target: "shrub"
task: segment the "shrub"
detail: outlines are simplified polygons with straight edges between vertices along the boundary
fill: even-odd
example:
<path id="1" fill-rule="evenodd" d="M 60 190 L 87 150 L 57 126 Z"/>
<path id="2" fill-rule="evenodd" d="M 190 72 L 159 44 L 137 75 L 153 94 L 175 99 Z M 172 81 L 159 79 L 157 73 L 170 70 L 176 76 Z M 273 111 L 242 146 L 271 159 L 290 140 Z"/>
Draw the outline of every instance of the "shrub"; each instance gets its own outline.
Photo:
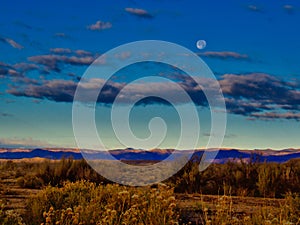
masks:
<path id="1" fill-rule="evenodd" d="M 5 203 L 2 203 L 4 202 L 0 200 L 0 224 L 5 225 L 24 225 L 23 220 L 19 214 L 12 210 L 6 210 L 5 207 Z"/>
<path id="2" fill-rule="evenodd" d="M 98 184 L 103 182 L 104 183 L 110 183 L 106 179 L 101 176 L 88 165 L 85 160 L 74 160 L 71 158 L 66 159 L 64 158 L 58 161 L 52 161 L 48 160 L 43 163 L 40 167 L 38 171 L 36 171 L 36 176 L 43 180 L 43 183 L 48 184 L 52 186 L 62 186 L 65 181 L 71 181 L 73 182 L 81 180 L 87 180 Z"/>
<path id="3" fill-rule="evenodd" d="M 50 225 L 59 224 L 99 224 L 108 225 L 129 224 L 136 225 L 141 224 L 166 225 L 177 224 L 178 215 L 175 212 L 175 199 L 173 195 L 173 189 L 164 187 L 152 188 L 145 187 L 143 188 L 135 188 L 109 184 L 96 186 L 95 183 L 84 181 L 78 181 L 74 183 L 67 182 L 61 188 L 55 187 L 48 187 L 42 191 L 36 196 L 31 198 L 28 203 L 28 210 L 26 216 L 29 221 L 36 221 L 32 224 L 38 224 L 42 223 Z"/>
<path id="4" fill-rule="evenodd" d="M 23 188 L 28 188 L 37 189 L 42 187 L 43 185 L 43 180 L 34 175 L 29 174 L 19 178 L 17 180 L 18 185 Z"/>

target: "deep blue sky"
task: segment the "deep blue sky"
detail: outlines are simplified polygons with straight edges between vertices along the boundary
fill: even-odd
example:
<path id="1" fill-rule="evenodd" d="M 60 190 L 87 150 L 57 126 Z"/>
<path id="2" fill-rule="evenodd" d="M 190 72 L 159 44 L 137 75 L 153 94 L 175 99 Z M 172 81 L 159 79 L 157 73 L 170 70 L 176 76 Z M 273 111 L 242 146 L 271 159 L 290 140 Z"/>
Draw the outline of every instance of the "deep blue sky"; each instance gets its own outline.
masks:
<path id="1" fill-rule="evenodd" d="M 74 86 L 92 60 L 110 49 L 132 41 L 154 39 L 177 43 L 197 53 L 206 62 L 220 82 L 226 99 L 228 114 L 227 133 L 222 147 L 251 148 L 269 148 L 280 149 L 299 146 L 300 116 L 300 85 L 299 81 L 300 71 L 299 55 L 300 49 L 300 3 L 294 0 L 258 1 L 181 1 L 177 0 L 137 1 L 71 1 L 18 1 L 14 2 L 1 0 L 0 12 L 0 146 L 49 146 L 76 147 L 72 130 L 72 105 L 71 100 Z M 163 147 L 172 147 L 178 136 L 178 119 L 170 107 L 158 104 L 136 107 L 141 112 L 148 107 L 144 114 L 147 119 L 151 110 L 165 115 L 171 128 L 170 135 Z M 120 147 L 108 129 L 109 125 L 104 121 L 101 128 L 107 140 L 106 144 L 111 148 Z M 207 122 L 208 109 L 198 108 L 204 122 L 201 138 L 206 141 L 209 126 Z M 131 80 L 135 73 L 147 73 L 145 67 L 137 67 L 124 73 L 121 83 Z M 132 123 L 141 137 L 147 136 L 147 131 L 143 131 L 147 120 L 137 119 Z M 207 46 L 202 50 L 197 49 L 195 43 L 200 39 L 206 40 Z M 106 113 L 105 109 L 99 112 L 99 117 Z M 199 142 L 199 147 L 203 147 L 203 142 Z"/>

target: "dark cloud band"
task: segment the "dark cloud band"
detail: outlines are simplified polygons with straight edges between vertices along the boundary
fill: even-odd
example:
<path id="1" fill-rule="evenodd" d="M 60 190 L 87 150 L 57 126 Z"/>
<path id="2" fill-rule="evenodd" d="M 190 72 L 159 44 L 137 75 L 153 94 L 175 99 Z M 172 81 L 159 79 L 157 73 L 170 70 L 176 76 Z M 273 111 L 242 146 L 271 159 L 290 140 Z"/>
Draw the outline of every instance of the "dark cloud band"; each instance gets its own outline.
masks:
<path id="1" fill-rule="evenodd" d="M 291 113 L 291 111 L 298 111 L 300 103 L 300 92 L 295 84 L 283 81 L 271 75 L 259 73 L 241 75 L 229 74 L 223 75 L 219 82 L 224 95 L 228 112 L 245 116 L 256 118 L 265 118 L 298 119 L 298 114 Z M 76 81 L 58 80 L 46 81 L 39 85 L 30 85 L 26 86 L 22 89 L 11 88 L 7 93 L 17 96 L 31 97 L 41 99 L 46 99 L 59 102 L 72 102 L 77 85 Z M 180 84 L 191 97 L 195 104 L 205 106 L 207 102 L 201 87 L 195 86 L 190 79 L 185 79 L 184 76 L 180 76 Z M 125 84 L 116 82 L 109 82 L 103 89 L 97 102 L 108 104 L 112 104 L 115 98 Z M 99 85 L 104 80 L 98 79 L 94 79 L 83 84 L 86 91 L 86 98 L 82 101 L 89 101 L 88 96 L 97 93 Z M 129 94 L 124 97 L 124 103 L 130 100 L 130 96 L 137 95 L 141 92 L 147 91 L 145 84 L 141 84 L 132 87 Z M 172 85 L 155 83 L 151 85 L 159 85 L 157 89 L 172 95 L 177 94 L 173 92 Z M 140 102 L 142 104 L 164 104 L 164 102 L 157 98 L 150 98 Z M 284 110 L 285 114 L 270 113 L 279 110 Z M 207 81 L 203 81 L 203 85 L 212 85 Z M 185 103 L 178 100 L 178 104 Z"/>

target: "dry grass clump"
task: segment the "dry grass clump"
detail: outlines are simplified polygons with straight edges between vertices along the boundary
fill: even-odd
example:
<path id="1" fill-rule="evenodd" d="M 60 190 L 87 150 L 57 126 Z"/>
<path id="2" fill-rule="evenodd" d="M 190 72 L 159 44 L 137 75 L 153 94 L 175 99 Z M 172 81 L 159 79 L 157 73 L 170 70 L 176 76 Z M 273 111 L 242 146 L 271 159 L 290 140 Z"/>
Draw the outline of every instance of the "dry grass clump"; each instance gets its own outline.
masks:
<path id="1" fill-rule="evenodd" d="M 284 203 L 278 208 L 271 207 L 266 205 L 261 207 L 256 211 L 250 214 L 241 214 L 235 211 L 233 205 L 232 197 L 224 195 L 218 198 L 216 202 L 210 207 L 203 202 L 199 207 L 200 207 L 202 213 L 201 220 L 197 223 L 201 224 L 212 225 L 295 225 L 300 224 L 300 198 L 294 194 L 288 193 L 285 198 Z"/>
<path id="2" fill-rule="evenodd" d="M 28 203 L 28 207 L 27 218 L 31 224 L 58 225 L 80 224 L 99 225 L 119 225 L 123 224 L 138 225 L 142 224 L 147 225 L 170 225 L 177 224 L 178 216 L 175 211 L 176 204 L 172 189 L 164 187 L 152 188 L 135 188 L 116 185 L 101 185 L 97 186 L 93 183 L 85 181 L 78 181 L 74 183 L 66 182 L 62 188 L 52 187 L 48 187 L 42 191 L 36 196 L 30 199 Z"/>
<path id="3" fill-rule="evenodd" d="M 13 210 L 6 210 L 6 203 L 2 200 L 0 198 L 0 224 L 7 225 L 24 225 L 23 220 L 19 214 Z"/>

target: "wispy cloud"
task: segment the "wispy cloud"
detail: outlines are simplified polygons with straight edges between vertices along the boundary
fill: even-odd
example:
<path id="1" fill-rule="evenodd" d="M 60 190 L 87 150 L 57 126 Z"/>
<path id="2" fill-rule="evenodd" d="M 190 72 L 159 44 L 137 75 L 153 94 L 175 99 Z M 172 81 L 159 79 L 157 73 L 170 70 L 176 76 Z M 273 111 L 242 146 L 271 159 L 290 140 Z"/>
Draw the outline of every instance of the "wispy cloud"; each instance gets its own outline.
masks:
<path id="1" fill-rule="evenodd" d="M 74 51 L 77 55 L 82 56 L 92 56 L 93 54 L 93 53 L 88 51 L 79 49 L 80 50 L 76 50 Z"/>
<path id="2" fill-rule="evenodd" d="M 10 45 L 14 48 L 19 49 L 23 49 L 24 47 L 12 39 L 8 38 L 0 37 L 0 41 L 1 41 Z"/>
<path id="3" fill-rule="evenodd" d="M 58 72 L 60 72 L 61 71 L 58 64 L 61 60 L 61 57 L 63 56 L 57 55 L 37 55 L 39 56 L 34 56 L 28 57 L 28 60 L 35 63 L 45 65 L 47 69 L 52 70 Z"/>
<path id="4" fill-rule="evenodd" d="M 61 64 L 80 65 L 90 65 L 95 59 L 95 57 L 90 55 L 78 56 L 70 55 L 72 56 L 49 54 L 51 55 L 42 55 L 32 56 L 28 58 L 28 60 L 35 63 L 44 65 L 47 69 L 57 72 L 60 72 L 61 70 L 59 65 Z"/>
<path id="5" fill-rule="evenodd" d="M 0 77 L 21 77 L 22 75 L 21 73 L 16 70 L 13 66 L 0 62 Z"/>
<path id="6" fill-rule="evenodd" d="M 21 27 L 31 30 L 34 28 L 32 26 L 25 23 L 21 21 L 15 21 L 14 24 Z"/>
<path id="7" fill-rule="evenodd" d="M 69 34 L 62 32 L 56 32 L 58 33 L 54 33 L 53 36 L 54 37 L 58 39 L 60 39 L 73 40 L 72 36 L 69 35 Z"/>
<path id="8" fill-rule="evenodd" d="M 253 113 L 251 116 L 254 118 L 269 120 L 280 119 L 293 119 L 297 121 L 300 121 L 300 113 L 290 112 L 281 113 L 273 112 L 264 112 L 262 113 Z"/>
<path id="9" fill-rule="evenodd" d="M 212 134 L 208 132 L 205 132 L 204 131 L 203 136 L 208 137 L 215 136 L 218 134 Z M 238 135 L 232 134 L 225 134 L 225 138 L 236 138 L 237 136 Z"/>
<path id="10" fill-rule="evenodd" d="M 26 74 L 27 72 L 36 70 L 40 72 L 42 72 L 42 69 L 38 65 L 31 63 L 24 62 L 13 64 L 15 65 L 10 65 L 3 63 L 0 62 L 0 77 L 5 77 L 3 76 L 10 78 L 14 81 L 16 81 L 16 78 L 18 78 L 18 81 L 26 79 L 30 79 L 26 77 Z"/>
<path id="11" fill-rule="evenodd" d="M 74 50 L 67 48 L 51 48 L 50 51 L 52 53 L 65 55 L 74 54 L 80 56 L 89 56 L 93 55 L 93 53 L 85 50 L 80 49 L 76 50 Z"/>
<path id="12" fill-rule="evenodd" d="M 144 18 L 153 18 L 153 15 L 152 15 L 147 11 L 143 9 L 137 8 L 125 8 L 125 11 L 133 15 Z"/>
<path id="13" fill-rule="evenodd" d="M 126 52 L 122 52 L 118 54 L 115 55 L 115 58 L 120 59 L 126 59 L 130 57 L 131 56 L 131 52 L 127 51 Z"/>
<path id="14" fill-rule="evenodd" d="M 2 62 L 0 62 L 0 67 L 9 67 L 9 64 Z"/>
<path id="15" fill-rule="evenodd" d="M 2 112 L 0 112 L 0 117 L 12 117 L 13 115 L 13 114 Z"/>
<path id="16" fill-rule="evenodd" d="M 0 62 L 0 77 L 4 77 L 11 78 L 19 77 L 23 79 L 22 83 L 25 78 L 26 74 L 31 71 L 37 71 L 41 74 L 47 74 L 52 71 L 57 72 L 61 72 L 61 68 L 65 65 L 69 65 L 82 66 L 90 65 L 99 55 L 85 50 L 80 49 L 76 50 L 72 50 L 67 48 L 50 48 L 50 54 L 31 56 L 26 59 L 29 61 L 17 63 L 13 65 L 5 64 L 7 63 Z"/>
<path id="17" fill-rule="evenodd" d="M 283 8 L 285 11 L 286 12 L 289 14 L 293 14 L 295 11 L 295 7 L 292 5 L 286 4 L 288 5 L 284 5 Z"/>
<path id="18" fill-rule="evenodd" d="M 263 10 L 261 9 L 263 8 L 256 5 L 251 4 L 247 6 L 247 9 L 254 12 L 262 12 Z"/>
<path id="19" fill-rule="evenodd" d="M 58 80 L 51 80 L 49 81 L 45 81 L 40 85 L 33 85 L 31 84 L 26 86 L 22 89 L 13 87 L 9 90 L 6 92 L 13 95 L 18 96 L 31 97 L 39 99 L 47 99 L 58 102 L 72 102 L 73 98 L 77 85 L 74 81 Z"/>
<path id="20" fill-rule="evenodd" d="M 65 37 L 68 36 L 64 33 L 55 33 L 54 36 L 59 37 Z"/>
<path id="21" fill-rule="evenodd" d="M 52 48 L 51 47 L 50 52 L 58 54 L 68 54 L 72 52 L 72 50 L 68 48 Z"/>
<path id="22" fill-rule="evenodd" d="M 2 77 L 6 76 L 9 72 L 8 73 L 9 70 L 5 68 L 0 67 L 0 78 L 2 75 Z"/>
<path id="23" fill-rule="evenodd" d="M 38 140 L 31 138 L 20 138 L 14 137 L 16 138 L 0 138 L 0 147 L 8 147 L 12 148 L 25 147 L 31 148 L 42 147 L 52 147 L 54 146 L 45 141 Z"/>
<path id="24" fill-rule="evenodd" d="M 104 22 L 99 20 L 94 24 L 92 24 L 88 26 L 87 25 L 87 29 L 94 31 L 98 31 L 111 28 L 112 26 L 113 25 L 109 22 Z"/>
<path id="25" fill-rule="evenodd" d="M 241 54 L 236 52 L 228 51 L 208 51 L 201 53 L 196 53 L 200 56 L 208 57 L 212 58 L 227 59 L 249 59 L 249 56 L 245 54 Z"/>
<path id="26" fill-rule="evenodd" d="M 38 70 L 39 68 L 39 66 L 35 64 L 22 62 L 23 63 L 18 63 L 13 65 L 12 67 L 22 73 L 34 70 Z"/>

